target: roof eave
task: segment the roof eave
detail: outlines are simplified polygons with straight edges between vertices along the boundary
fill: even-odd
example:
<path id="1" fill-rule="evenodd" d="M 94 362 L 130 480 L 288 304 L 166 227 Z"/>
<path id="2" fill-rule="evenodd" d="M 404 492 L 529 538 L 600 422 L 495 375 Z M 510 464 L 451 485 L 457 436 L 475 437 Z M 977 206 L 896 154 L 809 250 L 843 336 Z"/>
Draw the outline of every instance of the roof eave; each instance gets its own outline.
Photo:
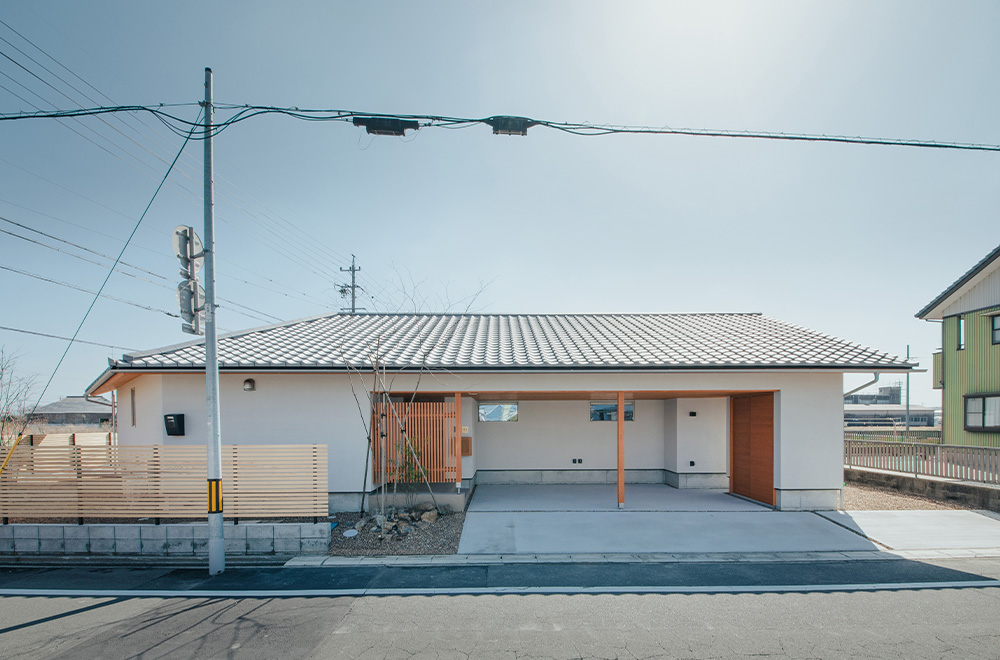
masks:
<path id="1" fill-rule="evenodd" d="M 996 267 L 1000 267 L 1000 245 L 996 248 L 948 288 L 915 314 L 916 318 L 923 320 L 942 320 L 941 312 L 953 298 L 965 293 L 993 270 L 988 268 L 996 262 Z"/>

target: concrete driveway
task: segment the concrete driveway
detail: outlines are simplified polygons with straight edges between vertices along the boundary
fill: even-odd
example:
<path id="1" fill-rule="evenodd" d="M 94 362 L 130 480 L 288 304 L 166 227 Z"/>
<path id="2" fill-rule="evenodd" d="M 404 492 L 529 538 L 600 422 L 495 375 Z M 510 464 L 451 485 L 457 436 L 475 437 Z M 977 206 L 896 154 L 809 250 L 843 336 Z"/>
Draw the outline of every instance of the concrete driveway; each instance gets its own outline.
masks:
<path id="1" fill-rule="evenodd" d="M 878 546 L 860 535 L 821 516 L 807 512 L 778 512 L 717 490 L 680 490 L 664 485 L 628 485 L 626 492 L 626 509 L 618 510 L 615 485 L 479 485 L 469 506 L 458 550 L 460 554 L 706 553 L 742 553 L 879 550 Z"/>

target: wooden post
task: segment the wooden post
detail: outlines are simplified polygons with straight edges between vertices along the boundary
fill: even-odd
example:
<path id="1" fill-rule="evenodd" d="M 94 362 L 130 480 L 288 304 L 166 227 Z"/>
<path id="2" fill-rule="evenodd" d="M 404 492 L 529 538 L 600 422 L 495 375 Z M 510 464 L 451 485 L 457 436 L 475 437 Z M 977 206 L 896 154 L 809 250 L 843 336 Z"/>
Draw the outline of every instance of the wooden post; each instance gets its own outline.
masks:
<path id="1" fill-rule="evenodd" d="M 624 392 L 619 391 L 617 398 L 617 494 L 618 508 L 624 508 L 625 488 L 625 449 L 624 445 L 625 435 L 625 405 Z"/>
<path id="2" fill-rule="evenodd" d="M 462 482 L 462 467 L 461 444 L 462 429 L 461 406 L 461 393 L 455 393 L 455 423 L 454 452 L 456 464 L 456 490 L 460 493 Z"/>

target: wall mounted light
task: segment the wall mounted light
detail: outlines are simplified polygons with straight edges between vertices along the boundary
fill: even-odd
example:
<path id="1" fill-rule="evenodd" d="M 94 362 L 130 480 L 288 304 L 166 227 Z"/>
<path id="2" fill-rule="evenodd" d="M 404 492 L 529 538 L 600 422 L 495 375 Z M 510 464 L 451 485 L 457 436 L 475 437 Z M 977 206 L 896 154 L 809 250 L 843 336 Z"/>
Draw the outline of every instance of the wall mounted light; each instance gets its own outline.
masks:
<path id="1" fill-rule="evenodd" d="M 255 380 L 251 378 L 247 378 L 243 383 L 243 390 L 248 392 L 256 390 Z"/>

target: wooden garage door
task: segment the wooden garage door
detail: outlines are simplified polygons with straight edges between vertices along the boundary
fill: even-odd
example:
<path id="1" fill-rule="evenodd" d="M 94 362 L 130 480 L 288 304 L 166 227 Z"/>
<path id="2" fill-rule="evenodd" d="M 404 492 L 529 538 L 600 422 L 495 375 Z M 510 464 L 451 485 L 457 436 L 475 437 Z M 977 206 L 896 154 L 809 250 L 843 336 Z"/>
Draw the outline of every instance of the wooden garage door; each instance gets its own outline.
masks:
<path id="1" fill-rule="evenodd" d="M 773 393 L 732 396 L 731 404 L 731 492 L 771 505 L 775 504 L 773 469 L 774 454 Z"/>

